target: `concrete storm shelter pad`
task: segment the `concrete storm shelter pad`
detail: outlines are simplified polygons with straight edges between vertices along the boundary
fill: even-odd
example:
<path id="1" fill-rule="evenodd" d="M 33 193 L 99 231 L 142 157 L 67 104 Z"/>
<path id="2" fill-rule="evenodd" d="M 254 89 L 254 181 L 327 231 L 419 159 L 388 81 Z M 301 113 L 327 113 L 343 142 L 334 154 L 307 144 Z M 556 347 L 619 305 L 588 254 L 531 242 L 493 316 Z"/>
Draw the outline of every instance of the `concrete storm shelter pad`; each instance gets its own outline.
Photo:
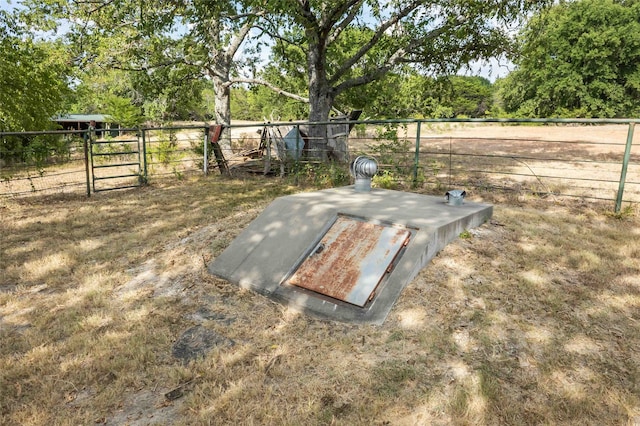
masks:
<path id="1" fill-rule="evenodd" d="M 493 209 L 491 205 L 468 202 L 458 206 L 446 204 L 444 198 L 404 192 L 376 189 L 366 192 L 355 192 L 352 186 L 282 197 L 273 201 L 209 266 L 210 272 L 235 284 L 255 291 L 314 315 L 343 322 L 382 324 L 402 291 L 437 252 L 465 230 L 481 225 L 491 217 Z"/>

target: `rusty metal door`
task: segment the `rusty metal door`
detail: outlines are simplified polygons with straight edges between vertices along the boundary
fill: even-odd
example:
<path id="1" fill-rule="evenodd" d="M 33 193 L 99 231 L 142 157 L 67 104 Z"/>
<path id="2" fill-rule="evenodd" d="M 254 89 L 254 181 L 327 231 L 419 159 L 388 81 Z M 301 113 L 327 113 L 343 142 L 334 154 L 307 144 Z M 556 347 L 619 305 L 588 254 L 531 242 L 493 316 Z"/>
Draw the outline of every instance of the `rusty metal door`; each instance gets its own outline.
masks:
<path id="1" fill-rule="evenodd" d="M 339 215 L 333 224 L 317 244 L 312 247 L 308 256 L 304 258 L 293 274 L 285 283 L 299 287 L 336 299 L 361 307 L 365 306 L 367 302 L 373 299 L 376 289 L 387 273 L 390 273 L 403 248 L 408 244 L 412 232 L 406 228 L 367 221 L 345 215 Z"/>

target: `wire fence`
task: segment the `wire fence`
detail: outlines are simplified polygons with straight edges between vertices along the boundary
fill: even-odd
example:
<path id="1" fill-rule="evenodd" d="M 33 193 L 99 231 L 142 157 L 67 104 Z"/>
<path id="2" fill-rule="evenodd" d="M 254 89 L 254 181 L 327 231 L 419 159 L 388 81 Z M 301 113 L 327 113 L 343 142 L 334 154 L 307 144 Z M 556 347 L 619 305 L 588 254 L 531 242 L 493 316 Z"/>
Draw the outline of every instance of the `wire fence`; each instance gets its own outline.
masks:
<path id="1" fill-rule="evenodd" d="M 467 121 L 440 123 L 423 123 L 406 126 L 401 131 L 397 142 L 364 143 L 367 151 L 382 160 L 382 175 L 389 180 L 399 180 L 406 184 L 408 180 L 399 177 L 413 174 L 411 183 L 420 186 L 429 185 L 444 189 L 453 187 L 472 188 L 495 191 L 522 192 L 549 197 L 569 197 L 585 199 L 614 201 L 615 209 L 619 211 L 623 202 L 640 203 L 640 148 L 632 143 L 635 130 L 635 121 L 569 120 L 518 122 L 514 120 L 505 122 Z M 357 144 L 350 140 L 350 147 Z"/>
<path id="2" fill-rule="evenodd" d="M 0 196 L 19 196 L 45 192 L 70 193 L 86 191 L 85 172 L 86 161 L 85 157 L 83 132 L 75 131 L 57 131 L 55 132 L 40 132 L 0 133 Z"/>
<path id="3" fill-rule="evenodd" d="M 348 162 L 359 155 L 370 155 L 379 162 L 379 171 L 373 183 L 381 188 L 442 191 L 454 188 L 525 193 L 543 197 L 572 197 L 584 199 L 613 201 L 614 210 L 619 211 L 624 203 L 640 203 L 640 148 L 633 144 L 636 120 L 470 120 L 436 120 L 332 121 L 325 123 L 290 122 L 286 123 L 237 123 L 214 134 L 215 128 L 204 123 L 180 126 L 133 129 L 121 129 L 116 132 L 94 133 L 83 131 L 0 133 L 0 196 L 22 196 L 45 193 L 87 193 L 137 186 L 161 177 L 183 178 L 186 174 L 217 172 L 234 175 L 244 173 L 287 176 L 324 173 L 325 184 L 348 184 Z"/>

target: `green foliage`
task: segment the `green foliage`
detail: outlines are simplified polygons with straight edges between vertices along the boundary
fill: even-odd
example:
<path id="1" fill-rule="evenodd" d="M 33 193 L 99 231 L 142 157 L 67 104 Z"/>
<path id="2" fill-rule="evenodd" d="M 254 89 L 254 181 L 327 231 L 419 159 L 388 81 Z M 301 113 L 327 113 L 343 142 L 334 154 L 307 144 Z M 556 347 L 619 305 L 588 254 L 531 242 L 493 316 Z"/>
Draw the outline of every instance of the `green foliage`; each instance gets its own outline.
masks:
<path id="1" fill-rule="evenodd" d="M 463 115 L 471 117 L 484 117 L 487 111 L 492 105 L 492 87 L 489 81 L 480 77 L 455 76 L 438 78 L 429 77 L 421 73 L 415 68 L 405 66 L 394 72 L 390 72 L 366 85 L 353 87 L 340 93 L 334 102 L 341 111 L 362 109 L 368 117 L 385 118 L 410 117 L 448 118 Z M 281 41 L 276 44 L 271 57 L 272 64 L 263 71 L 262 77 L 282 88 L 295 93 L 305 94 L 309 91 L 306 82 L 307 76 L 300 64 L 305 62 L 304 50 L 299 46 L 291 46 Z M 277 94 L 266 88 L 258 88 L 253 91 L 255 102 L 259 104 L 264 117 L 270 117 L 272 112 L 284 119 L 300 119 L 308 114 L 308 107 L 298 102 Z M 327 67 L 331 70 L 337 69 L 356 52 L 371 34 L 371 30 L 363 29 L 350 29 L 348 38 L 341 39 L 328 51 Z M 381 42 L 379 46 L 368 51 L 368 60 L 372 64 L 380 63 L 385 43 Z M 366 71 L 355 67 L 343 76 L 345 80 L 359 77 Z M 243 111 L 251 110 L 248 101 Z"/>
<path id="2" fill-rule="evenodd" d="M 459 238 L 464 239 L 469 239 L 473 238 L 473 234 L 468 230 L 465 230 L 459 234 Z"/>
<path id="3" fill-rule="evenodd" d="M 80 113 L 108 113 L 125 127 L 134 127 L 143 122 L 164 123 L 176 120 L 204 119 L 208 111 L 213 111 L 212 100 L 203 98 L 211 92 L 210 84 L 201 79 L 190 79 L 182 81 L 179 71 L 166 69 L 149 74 L 115 69 L 104 71 L 89 67 L 77 76 L 81 81 L 75 89 L 75 102 L 70 108 L 71 112 Z"/>
<path id="4" fill-rule="evenodd" d="M 281 39 L 277 40 L 271 51 L 270 62 L 259 74 L 260 78 L 289 93 L 294 93 L 303 96 L 307 96 L 307 78 L 303 68 L 299 65 L 305 61 L 305 50 L 306 46 L 299 33 L 286 34 L 292 39 L 300 40 L 300 43 L 292 44 Z M 299 120 L 308 117 L 310 107 L 305 103 L 280 94 L 267 87 L 256 85 L 247 92 L 247 110 L 253 114 L 253 119 L 282 120 Z"/>
<path id="5" fill-rule="evenodd" d="M 61 44 L 38 41 L 18 27 L 15 18 L 0 10 L 0 131 L 27 131 L 53 129 L 55 125 L 50 119 L 64 109 L 66 98 L 69 92 L 67 85 L 69 71 L 65 49 Z M 15 150 L 17 146 L 6 146 L 6 140 L 2 149 L 6 152 Z"/>
<path id="6" fill-rule="evenodd" d="M 168 130 L 170 131 L 163 131 L 159 136 L 157 141 L 149 145 L 147 150 L 148 162 L 150 164 L 160 164 L 166 167 L 176 160 L 180 157 L 178 150 L 178 144 L 176 135 L 174 131 Z M 202 144 L 200 144 L 200 149 L 202 149 Z"/>
<path id="7" fill-rule="evenodd" d="M 387 170 L 383 170 L 377 174 L 372 178 L 372 186 L 379 188 L 386 189 L 397 189 L 399 185 L 398 180 L 393 174 L 393 173 Z"/>
<path id="8" fill-rule="evenodd" d="M 384 175 L 384 171 L 388 172 L 387 179 L 391 177 L 397 180 L 401 178 L 409 180 L 413 174 L 414 164 L 414 153 L 413 149 L 415 142 L 402 138 L 398 138 L 397 132 L 392 125 L 386 125 L 389 127 L 385 130 L 381 130 L 376 143 L 368 146 L 368 150 L 377 161 L 381 170 L 380 173 Z"/>
<path id="9" fill-rule="evenodd" d="M 581 0 L 574 2 L 562 2 L 532 19 L 521 35 L 522 47 L 517 69 L 506 78 L 502 92 L 505 111 L 524 117 L 629 117 L 640 115 L 640 2 L 618 2 L 611 0 Z"/>
<path id="10" fill-rule="evenodd" d="M 54 129 L 56 125 L 50 119 L 63 110 L 69 91 L 66 83 L 69 75 L 65 48 L 60 44 L 37 41 L 23 31 L 17 24 L 15 18 L 4 11 L 0 11 L 0 79 L 0 131 L 29 131 Z M 59 135 L 46 135 L 26 136 L 3 136 L 0 142 L 0 159 L 5 162 L 23 162 L 35 164 L 39 166 L 51 161 L 60 160 L 69 155 L 69 140 Z"/>
<path id="11" fill-rule="evenodd" d="M 181 119 L 207 119 L 214 116 L 217 121 L 228 122 L 230 109 L 240 119 L 297 119 L 326 120 L 334 103 L 340 110 L 365 109 L 365 115 L 379 117 L 425 117 L 482 116 L 490 107 L 483 84 L 453 77 L 450 90 L 440 81 L 424 77 L 431 74 L 450 75 L 471 59 L 486 58 L 509 47 L 509 38 L 503 27 L 540 2 L 421 2 L 392 7 L 386 2 L 358 2 L 348 7 L 343 1 L 305 2 L 282 0 L 268 2 L 251 0 L 233 1 L 182 0 L 173 2 L 143 2 L 128 0 L 100 3 L 65 0 L 25 0 L 24 21 L 34 29 L 54 32 L 61 21 L 70 27 L 64 36 L 74 50 L 74 59 L 80 70 L 73 81 L 77 96 L 72 112 L 104 112 L 106 100 L 128 99 L 131 105 L 111 105 L 123 122 L 134 124 L 143 118 L 158 123 Z M 256 64 L 267 45 L 272 49 L 271 62 L 261 69 L 259 77 L 277 88 L 255 85 L 250 88 L 237 86 L 230 92 L 230 87 L 256 74 Z M 261 27 L 262 36 L 251 43 L 241 43 L 256 34 L 248 29 Z M 285 98 L 282 93 L 298 95 L 297 101 Z M 300 98 L 310 98 L 310 106 Z M 265 33 L 274 37 L 267 41 Z M 378 84 L 386 75 L 390 78 Z"/>
<path id="12" fill-rule="evenodd" d="M 253 0 L 226 1 L 191 0 L 168 2 L 142 2 L 131 0 L 122 0 L 106 2 L 78 2 L 70 0 L 24 0 L 23 20 L 38 30 L 51 31 L 62 21 L 68 27 L 63 36 L 74 50 L 74 59 L 80 71 L 77 76 L 78 96 L 73 110 L 79 112 L 104 111 L 104 99 L 113 96 L 129 99 L 132 105 L 142 110 L 146 119 L 158 123 L 175 120 L 206 119 L 213 115 L 228 121 L 227 89 L 243 65 L 251 66 L 251 60 L 258 54 L 259 45 L 245 46 L 241 55 L 236 55 L 256 15 L 252 14 Z M 203 103 L 202 93 L 208 89 L 210 97 Z M 217 87 L 215 94 L 211 93 L 211 86 Z"/>
<path id="13" fill-rule="evenodd" d="M 380 80 L 363 87 L 346 92 L 337 99 L 343 109 L 363 109 L 366 115 L 377 118 L 450 118 L 464 116 L 475 118 L 484 118 L 493 106 L 493 87 L 489 81 L 481 77 L 454 76 L 435 78 L 422 75 L 414 69 L 408 69 L 400 73 L 391 73 Z"/>
<path id="14" fill-rule="evenodd" d="M 398 95 L 399 79 L 388 79 L 389 86 L 377 85 L 377 96 L 370 96 L 376 92 L 369 85 L 396 71 L 401 76 L 411 65 L 426 75 L 452 75 L 471 60 L 485 59 L 509 50 L 512 44 L 509 26 L 548 0 L 521 2 L 502 0 L 491 2 L 401 2 L 393 5 L 388 2 L 355 2 L 349 5 L 339 0 L 318 2 L 312 1 L 281 0 L 267 3 L 275 21 L 273 31 L 278 33 L 278 44 L 282 46 L 272 59 L 280 80 L 286 80 L 291 84 L 300 79 L 306 82 L 304 92 L 310 99 L 309 120 L 314 121 L 326 121 L 333 105 L 356 105 L 369 106 L 371 99 L 381 99 L 381 108 L 388 116 L 391 109 L 397 109 L 392 115 L 398 116 L 399 109 L 393 101 Z M 462 111 L 437 110 L 443 103 L 435 102 L 428 106 L 439 114 L 484 114 L 488 107 L 471 108 L 467 105 L 462 105 Z M 422 91 L 414 91 L 412 96 L 427 100 Z M 423 107 L 416 110 L 427 110 Z"/>
<path id="15" fill-rule="evenodd" d="M 176 66 L 172 67 L 160 67 L 154 73 L 127 72 L 131 81 L 134 104 L 142 107 L 146 119 L 156 123 L 164 123 L 179 120 L 204 120 L 208 114 L 214 110 L 214 104 L 209 97 L 205 102 L 204 95 L 212 92 L 211 83 L 207 81 L 198 73 L 186 66 Z"/>
<path id="16" fill-rule="evenodd" d="M 375 139 L 379 141 L 383 141 L 380 146 L 385 145 L 384 141 L 390 141 L 393 143 L 397 143 L 398 139 L 398 129 L 399 125 L 395 123 L 386 123 L 375 128 Z"/>
<path id="17" fill-rule="evenodd" d="M 255 108 L 250 98 L 251 96 L 251 92 L 244 88 L 233 88 L 231 91 L 231 105 L 230 103 L 232 117 L 237 120 L 259 120 L 261 115 L 261 111 Z M 213 99 L 213 90 L 210 94 L 210 98 Z M 209 93 L 204 97 L 209 99 Z"/>
<path id="18" fill-rule="evenodd" d="M 448 79 L 449 90 L 445 92 L 445 96 L 441 103 L 451 108 L 454 116 L 460 118 L 466 117 L 479 118 L 485 117 L 491 108 L 493 101 L 493 88 L 490 82 L 486 78 L 477 77 L 453 76 Z"/>
<path id="19" fill-rule="evenodd" d="M 637 208 L 634 204 L 630 203 L 621 208 L 622 209 L 618 212 L 607 213 L 612 217 L 619 220 L 624 220 L 636 217 L 637 215 Z"/>
<path id="20" fill-rule="evenodd" d="M 0 159 L 7 163 L 19 163 L 32 164 L 39 167 L 52 163 L 65 161 L 69 159 L 71 146 L 75 143 L 74 139 L 62 135 L 48 134 L 36 135 L 4 136 L 0 139 Z"/>
<path id="21" fill-rule="evenodd" d="M 231 104 L 231 112 L 234 119 L 243 120 L 276 121 L 299 120 L 304 120 L 308 115 L 308 105 L 276 93 L 271 89 L 261 86 L 255 86 L 248 90 L 243 88 L 232 89 Z"/>
<path id="22" fill-rule="evenodd" d="M 324 163 L 317 163 L 297 162 L 292 164 L 291 170 L 289 172 L 289 178 L 299 185 L 310 185 L 320 189 L 336 187 L 348 185 L 350 181 L 350 176 L 346 165 L 332 162 Z"/>
<path id="23" fill-rule="evenodd" d="M 124 128 L 134 128 L 140 125 L 144 119 L 142 114 L 139 108 L 132 104 L 130 99 L 113 95 L 106 96 L 105 105 L 105 111 L 114 121 Z"/>

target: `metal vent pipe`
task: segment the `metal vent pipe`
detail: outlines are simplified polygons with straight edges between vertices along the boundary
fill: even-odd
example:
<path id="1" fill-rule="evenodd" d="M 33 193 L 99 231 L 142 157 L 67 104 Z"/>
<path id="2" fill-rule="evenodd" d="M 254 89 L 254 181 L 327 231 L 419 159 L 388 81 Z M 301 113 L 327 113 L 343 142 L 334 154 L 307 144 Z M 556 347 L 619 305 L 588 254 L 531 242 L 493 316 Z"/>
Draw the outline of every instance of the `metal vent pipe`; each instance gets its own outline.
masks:
<path id="1" fill-rule="evenodd" d="M 375 159 L 365 156 L 359 156 L 352 161 L 350 165 L 350 173 L 355 179 L 355 192 L 369 192 L 371 189 L 371 181 L 374 175 L 377 173 L 378 165 Z"/>
<path id="2" fill-rule="evenodd" d="M 463 204 L 464 197 L 466 196 L 466 192 L 467 191 L 455 189 L 457 190 L 450 190 L 446 192 L 445 196 L 445 200 L 448 205 L 457 206 L 459 206 Z"/>

